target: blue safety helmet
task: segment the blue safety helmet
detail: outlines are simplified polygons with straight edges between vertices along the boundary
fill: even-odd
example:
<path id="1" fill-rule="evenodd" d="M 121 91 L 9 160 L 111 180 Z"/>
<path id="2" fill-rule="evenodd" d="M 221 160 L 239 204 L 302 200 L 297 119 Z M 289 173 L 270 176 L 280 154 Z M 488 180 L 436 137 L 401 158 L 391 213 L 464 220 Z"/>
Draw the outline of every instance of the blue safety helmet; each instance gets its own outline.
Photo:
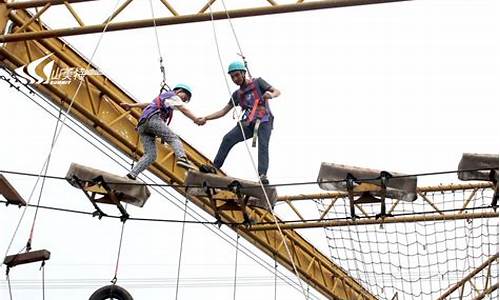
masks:
<path id="1" fill-rule="evenodd" d="M 176 85 L 175 86 L 173 89 L 174 91 L 178 89 L 181 89 L 185 91 L 188 95 L 190 100 L 192 96 L 192 90 L 190 86 L 186 84 L 182 83 L 180 83 Z"/>
<path id="2" fill-rule="evenodd" d="M 235 61 L 230 64 L 229 65 L 228 69 L 228 73 L 230 73 L 234 71 L 242 71 L 246 72 L 247 71 L 245 65 L 240 61 Z"/>

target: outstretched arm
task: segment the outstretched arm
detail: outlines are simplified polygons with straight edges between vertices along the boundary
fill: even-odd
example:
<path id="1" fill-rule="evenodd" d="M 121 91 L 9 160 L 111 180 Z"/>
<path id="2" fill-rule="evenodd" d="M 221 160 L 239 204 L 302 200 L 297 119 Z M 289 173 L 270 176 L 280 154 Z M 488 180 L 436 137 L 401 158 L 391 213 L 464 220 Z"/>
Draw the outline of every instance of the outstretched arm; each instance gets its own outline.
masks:
<path id="1" fill-rule="evenodd" d="M 127 103 L 124 102 L 120 103 L 120 106 L 124 108 L 124 109 L 128 111 L 129 109 L 137 107 L 143 109 L 149 105 L 149 103 Z"/>
<path id="2" fill-rule="evenodd" d="M 189 118 L 194 122 L 199 125 L 203 125 L 206 121 L 203 120 L 203 118 L 196 117 L 189 109 L 184 106 L 178 106 L 178 110 L 182 112 L 183 114 Z"/>
<path id="3" fill-rule="evenodd" d="M 203 118 L 206 120 L 210 120 L 217 119 L 225 115 L 232 109 L 232 105 L 228 103 L 225 107 L 220 110 L 208 115 Z"/>

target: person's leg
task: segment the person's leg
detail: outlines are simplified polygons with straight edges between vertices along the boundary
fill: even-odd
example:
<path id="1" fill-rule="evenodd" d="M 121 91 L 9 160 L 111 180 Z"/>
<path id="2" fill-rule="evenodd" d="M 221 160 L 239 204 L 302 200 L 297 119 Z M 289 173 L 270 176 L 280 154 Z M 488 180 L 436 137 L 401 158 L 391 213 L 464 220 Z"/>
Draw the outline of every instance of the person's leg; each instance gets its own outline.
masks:
<path id="1" fill-rule="evenodd" d="M 258 169 L 259 175 L 267 175 L 268 168 L 269 164 L 269 145 L 272 129 L 272 122 L 266 122 L 260 124 L 258 132 Z"/>
<path id="2" fill-rule="evenodd" d="M 150 165 L 153 163 L 156 158 L 157 153 L 156 148 L 155 140 L 155 136 L 145 133 L 141 128 L 147 124 L 143 124 L 139 130 L 140 139 L 143 145 L 144 150 L 144 154 L 135 165 L 131 172 L 129 174 L 128 178 L 134 179 L 143 171 Z"/>
<path id="3" fill-rule="evenodd" d="M 159 117 L 153 116 L 148 122 L 149 127 L 148 132 L 153 134 L 159 137 L 171 146 L 175 154 L 177 159 L 181 158 L 185 158 L 186 156 L 182 143 L 178 136 L 170 129 L 164 123 Z"/>
<path id="4" fill-rule="evenodd" d="M 242 141 L 246 138 L 246 139 L 251 138 L 252 132 L 248 126 L 243 126 L 245 136 L 243 136 L 239 123 L 230 131 L 224 136 L 220 146 L 217 154 L 214 160 L 214 166 L 219 169 L 223 164 L 228 154 L 234 145 Z"/>

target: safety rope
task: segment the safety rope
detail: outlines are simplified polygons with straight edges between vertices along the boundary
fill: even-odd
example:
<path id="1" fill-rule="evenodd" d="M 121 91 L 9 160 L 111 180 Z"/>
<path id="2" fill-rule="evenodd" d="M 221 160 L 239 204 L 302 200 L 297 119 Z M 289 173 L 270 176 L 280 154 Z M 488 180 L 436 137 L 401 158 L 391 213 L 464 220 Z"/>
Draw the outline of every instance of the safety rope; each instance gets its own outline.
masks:
<path id="1" fill-rule="evenodd" d="M 6 275 L 6 279 L 8 284 L 9 296 L 10 300 L 13 300 L 12 291 L 11 283 L 10 278 L 9 271 L 10 271 L 8 266 L 7 268 Z"/>
<path id="2" fill-rule="evenodd" d="M 115 285 L 117 281 L 117 276 L 119 265 L 121 254 L 122 245 L 123 239 L 124 234 L 125 220 L 123 220 L 121 228 L 120 238 L 119 243 L 117 257 L 115 268 L 114 276 L 112 280 L 111 281 L 112 284 Z M 128 205 L 128 203 L 125 203 L 125 210 L 127 209 Z"/>
<path id="3" fill-rule="evenodd" d="M 253 157 L 251 153 L 250 147 L 248 145 L 246 136 L 245 136 L 242 122 L 239 121 L 238 123 L 243 136 L 245 141 L 244 142 L 247 153 L 251 161 L 254 170 L 259 179 L 259 183 L 265 197 L 268 207 L 268 209 L 271 213 L 273 217 L 276 226 L 282 239 L 284 246 L 293 269 L 296 276 L 305 299 L 308 299 L 308 297 L 305 290 L 297 268 L 287 242 L 284 234 L 278 222 L 278 219 L 273 210 L 273 207 L 269 199 L 269 197 L 263 183 L 262 182 L 259 175 L 257 166 Z M 225 80 L 228 93 L 230 96 L 234 108 L 235 106 L 235 102 L 232 96 L 231 90 L 225 73 L 220 51 L 218 44 L 216 32 L 214 23 L 213 12 L 210 4 L 209 11 L 211 16 L 211 20 L 214 34 L 219 62 Z M 243 55 L 242 49 L 233 26 L 227 9 L 225 5 L 224 0 L 222 1 L 227 18 L 230 24 L 233 31 L 233 35 L 236 41 L 241 54 Z"/>
<path id="4" fill-rule="evenodd" d="M 45 300 L 45 260 L 43 260 L 40 268 L 42 272 L 42 299 Z"/>
<path id="5" fill-rule="evenodd" d="M 82 131 L 90 135 L 100 146 L 97 145 L 84 136 L 74 128 L 67 124 L 64 125 L 81 137 L 96 149 L 126 170 L 125 161 L 128 165 L 128 159 L 124 158 L 119 152 L 104 143 L 89 131 L 89 130 L 70 118 L 69 121 Z M 232 246 L 235 247 L 234 239 L 230 237 L 228 233 L 219 230 L 213 226 L 217 222 L 209 221 L 202 215 L 191 208 L 188 214 L 198 221 L 186 221 L 186 223 L 198 223 L 203 225 L 210 231 Z M 176 195 L 168 191 L 165 185 L 157 183 L 150 177 L 144 174 L 144 177 L 152 181 L 151 186 L 155 192 L 181 210 L 181 208 L 175 200 L 181 201 Z M 29 90 L 29 94 L 25 92 L 17 86 L 15 86 L 9 80 L 7 83 L 21 93 L 55 118 L 58 118 L 29 95 L 35 95 L 44 101 L 48 105 L 55 109 L 55 105 L 51 102 L 47 100 L 34 90 L 24 84 L 22 85 Z M 242 246 L 241 251 L 249 258 L 267 270 L 272 271 L 272 267 L 269 263 L 258 256 L 250 249 Z M 279 271 L 281 279 L 294 289 L 299 290 L 297 283 L 290 279 L 287 274 Z M 67 209 L 58 209 L 56 210 L 85 214 L 90 214 L 85 212 L 80 212 Z M 124 163 L 119 162 L 118 159 L 103 150 L 103 147 L 121 159 Z M 159 219 L 148 219 L 148 221 L 167 221 Z M 40 207 L 47 209 L 53 209 L 48 207 Z M 5 204 L 7 201 L 0 201 Z M 147 220 L 141 219 L 137 218 L 137 220 Z M 199 221 L 200 219 L 206 221 Z M 133 218 L 128 219 L 132 220 Z"/>
<path id="6" fill-rule="evenodd" d="M 238 260 L 239 246 L 239 242 L 240 236 L 237 232 L 236 244 L 235 249 L 235 265 L 234 274 L 233 293 L 233 300 L 236 300 L 237 279 L 237 274 Z"/>
<path id="7" fill-rule="evenodd" d="M 241 57 L 244 62 L 246 68 L 250 78 L 253 78 L 251 74 L 249 67 L 248 69 L 248 64 L 242 48 L 235 30 L 232 20 L 230 16 L 224 0 L 221 0 L 227 19 L 231 29 L 239 51 L 238 55 Z"/>
<path id="8" fill-rule="evenodd" d="M 276 258 L 276 255 L 273 255 L 274 259 L 274 300 L 277 300 L 277 270 L 278 266 Z"/>
<path id="9" fill-rule="evenodd" d="M 156 41 L 159 58 L 160 67 L 160 71 L 162 74 L 162 80 L 160 90 L 160 94 L 164 89 L 171 90 L 169 86 L 166 81 L 166 73 L 165 68 L 163 64 L 163 60 L 161 48 L 159 38 L 156 21 L 153 5 L 152 0 L 149 0 L 151 14 L 153 22 Z"/>
<path id="10" fill-rule="evenodd" d="M 26 244 L 26 250 L 27 252 L 31 251 L 31 246 L 34 233 L 35 226 L 38 214 L 39 208 L 38 210 L 38 205 L 40 205 L 41 200 L 46 180 L 45 176 L 47 175 L 48 170 L 52 156 L 52 151 L 50 151 L 48 156 L 47 159 L 43 173 L 44 173 L 42 179 L 41 186 L 38 198 L 37 205 L 34 215 L 32 225 L 27 243 Z M 56 127 L 55 127 L 51 143 L 51 149 L 53 148 L 55 141 L 55 140 L 57 133 L 57 121 L 56 123 Z M 59 118 L 60 120 L 62 113 L 62 105 L 59 110 L 58 120 Z"/>
<path id="11" fill-rule="evenodd" d="M 69 105 L 62 117 L 60 116 L 57 118 L 55 131 L 56 133 L 53 138 L 49 152 L 40 172 L 39 177 L 41 176 L 44 171 L 48 170 L 50 158 L 58 140 L 62 131 L 63 125 L 64 125 L 78 93 L 83 84 L 84 80 L 79 80 L 78 85 L 72 97 Z M 111 21 L 112 20 L 108 19 L 100 35 L 97 43 L 93 51 L 85 70 L 89 69 L 91 65 L 91 62 L 98 50 L 105 33 Z M 36 218 L 34 216 L 34 219 L 27 246 L 31 247 Z M 19 226 L 23 219 L 25 215 L 25 211 L 23 211 L 19 220 L 18 225 L 13 235 L 12 240 L 13 240 L 17 232 Z M 27 203 L 30 203 L 32 195 L 38 183 L 38 179 L 37 179 Z M 117 0 L 113 9 L 115 11 L 120 1 L 121 0 Z M 12 241 L 6 251 L 6 255 L 10 250 L 11 245 L 12 247 Z M 41 198 L 42 192 L 40 192 L 40 200 Z M 28 206 L 26 206 L 25 209 L 26 210 Z"/>
<path id="12" fill-rule="evenodd" d="M 178 265 L 177 272 L 176 289 L 175 296 L 175 300 L 179 299 L 178 298 L 178 295 L 180 279 L 180 275 L 181 263 L 183 248 L 184 237 L 187 212 L 188 200 L 186 196 L 185 200 L 184 211 L 182 226 L 181 233 L 181 238 L 179 252 Z"/>
<path id="13" fill-rule="evenodd" d="M 498 170 L 498 168 L 475 168 L 471 169 L 454 170 L 419 173 L 404 175 L 394 175 L 392 179 L 402 178 L 432 176 L 454 174 L 461 172 L 472 172 L 485 171 Z M 189 188 L 202 188 L 202 185 L 182 185 L 176 184 L 154 183 L 144 183 L 134 182 L 135 183 L 113 182 L 111 181 L 107 184 L 124 185 L 130 185 L 154 187 L 166 187 Z M 270 187 L 299 186 L 300 185 L 311 185 L 331 183 L 346 183 L 348 179 L 341 179 L 337 180 L 308 181 L 296 182 L 291 182 L 266 185 Z M 36 177 L 66 181 L 67 179 L 62 176 L 57 176 L 49 175 L 45 176 L 32 173 L 6 170 L 0 170 L 0 173 L 10 174 L 22 176 Z M 380 182 L 380 177 L 371 177 L 369 178 L 360 178 L 356 181 L 365 182 L 375 181 Z M 227 188 L 227 186 L 218 186 L 216 185 L 212 188 L 221 188 L 219 189 Z M 255 187 L 245 187 L 245 189 L 251 189 Z"/>
<path id="14" fill-rule="evenodd" d="M 171 223 L 201 224 L 199 225 L 218 225 L 219 221 L 189 221 L 169 219 L 147 218 L 138 218 L 130 217 L 126 220 L 131 221 L 158 222 Z M 282 221 L 279 223 L 283 225 L 312 222 L 329 221 L 338 221 L 351 219 L 351 216 L 345 216 L 347 217 L 329 218 L 301 219 Z M 484 210 L 493 208 L 490 204 L 486 206 L 482 206 L 439 210 L 444 213 L 467 212 L 472 212 Z M 86 211 L 82 211 L 41 205 L 39 208 L 44 209 L 63 212 L 87 215 L 92 216 L 94 212 Z M 392 214 L 392 217 L 416 216 L 435 213 L 435 210 L 406 213 Z M 224 225 L 233 226 L 244 225 L 244 222 L 223 222 Z M 104 215 L 103 218 L 118 219 L 124 218 L 122 216 L 112 215 Z M 275 223 L 271 221 L 269 222 L 258 222 L 252 225 L 270 225 Z M 356 218 L 360 220 L 373 218 L 370 216 L 361 215 Z M 8 204 L 8 201 L 0 200 L 0 204 Z M 29 207 L 37 207 L 33 204 L 30 204 Z"/>
<path id="15" fill-rule="evenodd" d="M 212 5 L 211 7 L 211 5 L 207 8 L 209 8 L 209 12 L 210 14 L 212 27 L 216 48 L 218 55 L 219 65 L 224 76 L 222 77 L 226 78 L 226 76 L 224 68 L 224 64 L 221 57 L 220 53 L 221 53 L 220 47 L 218 41 L 217 32 L 215 26 L 215 21 L 213 17 Z M 233 105 L 233 109 L 232 118 L 234 119 L 238 119 L 238 124 L 240 124 L 240 128 L 242 131 L 243 136 L 246 141 L 246 137 L 244 132 L 239 121 L 241 118 L 241 112 L 237 111 L 235 103 L 231 93 L 231 88 L 227 80 L 228 79 L 225 79 L 226 88 L 228 93 L 229 93 Z"/>

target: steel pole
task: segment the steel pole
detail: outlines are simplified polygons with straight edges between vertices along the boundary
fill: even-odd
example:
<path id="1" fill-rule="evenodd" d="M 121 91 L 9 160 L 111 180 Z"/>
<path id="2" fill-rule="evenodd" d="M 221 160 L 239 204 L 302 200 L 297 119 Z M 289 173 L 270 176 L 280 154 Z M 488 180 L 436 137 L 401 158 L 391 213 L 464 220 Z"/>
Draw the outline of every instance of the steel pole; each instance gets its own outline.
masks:
<path id="1" fill-rule="evenodd" d="M 309 2 L 279 5 L 254 8 L 240 9 L 225 11 L 213 12 L 213 18 L 215 20 L 226 19 L 228 14 L 232 18 L 236 18 L 277 14 L 331 8 L 363 5 L 395 2 L 410 1 L 412 0 L 325 0 Z M 141 20 L 129 21 L 107 24 L 101 24 L 78 27 L 48 30 L 37 32 L 30 32 L 4 35 L 0 36 L 0 42 L 9 42 L 29 40 L 35 40 L 54 37 L 70 36 L 102 32 L 106 27 L 106 32 L 130 29 L 134 29 L 154 26 L 153 19 L 143 19 Z M 157 18 L 155 20 L 157 26 L 171 25 L 197 22 L 210 21 L 212 17 L 209 13 L 204 13 L 200 14 L 196 14 Z"/>

